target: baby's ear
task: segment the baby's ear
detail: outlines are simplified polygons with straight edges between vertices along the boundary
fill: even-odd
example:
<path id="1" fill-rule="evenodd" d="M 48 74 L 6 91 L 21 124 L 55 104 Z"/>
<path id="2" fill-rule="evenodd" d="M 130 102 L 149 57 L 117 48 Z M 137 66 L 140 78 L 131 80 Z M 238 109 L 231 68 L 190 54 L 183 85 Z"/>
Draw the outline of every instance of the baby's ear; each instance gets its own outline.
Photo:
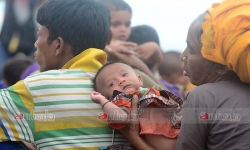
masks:
<path id="1" fill-rule="evenodd" d="M 139 81 L 139 85 L 142 86 L 143 86 L 143 81 L 141 76 L 139 75 L 137 75 Z"/>

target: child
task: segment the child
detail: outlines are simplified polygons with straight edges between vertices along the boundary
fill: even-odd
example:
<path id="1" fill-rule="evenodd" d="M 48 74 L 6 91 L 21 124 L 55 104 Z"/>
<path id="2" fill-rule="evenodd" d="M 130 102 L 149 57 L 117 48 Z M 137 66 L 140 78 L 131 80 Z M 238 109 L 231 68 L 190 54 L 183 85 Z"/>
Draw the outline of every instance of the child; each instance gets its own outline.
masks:
<path id="1" fill-rule="evenodd" d="M 16 57 L 10 59 L 4 64 L 3 71 L 3 76 L 4 82 L 6 86 L 11 86 L 18 82 L 20 80 L 21 80 L 22 73 L 31 65 L 32 65 L 33 61 L 27 57 L 25 56 L 24 58 L 20 58 Z M 37 67 L 36 71 L 38 69 Z"/>
<path id="2" fill-rule="evenodd" d="M 148 81 L 153 79 L 154 83 L 159 85 L 161 84 L 154 75 L 144 62 L 143 63 L 144 59 L 151 60 L 155 59 L 160 60 L 162 59 L 160 58 L 152 58 L 152 57 L 156 56 L 151 53 L 146 53 L 147 51 L 152 50 L 156 50 L 160 49 L 157 43 L 151 42 L 147 42 L 142 45 L 139 46 L 138 47 L 136 43 L 130 42 L 127 41 L 130 35 L 131 31 L 131 27 L 130 27 L 132 15 L 132 10 L 131 8 L 125 1 L 121 0 L 102 0 L 107 7 L 108 7 L 110 12 L 111 22 L 110 28 L 112 35 L 112 39 L 109 45 L 106 46 L 105 51 L 107 52 L 108 56 L 108 61 L 121 61 L 125 62 L 134 68 L 135 68 L 143 72 L 148 76 L 145 80 L 145 82 L 149 82 Z M 164 86 L 161 87 L 164 88 Z"/>
<path id="3" fill-rule="evenodd" d="M 144 62 L 154 74 L 157 72 L 159 63 L 162 61 L 163 57 L 163 53 L 161 49 L 158 47 L 160 47 L 160 43 L 158 34 L 156 30 L 152 27 L 147 25 L 140 25 L 132 27 L 130 36 L 129 37 L 128 41 L 133 42 L 139 45 L 136 51 L 136 52 L 140 54 L 140 59 L 144 61 Z M 153 47 L 147 48 L 140 48 L 143 47 L 145 43 L 150 43 L 156 46 Z M 151 56 L 150 60 L 149 57 L 149 56 Z"/>
<path id="4" fill-rule="evenodd" d="M 108 117 L 108 122 L 110 126 L 115 129 L 119 129 L 124 127 L 128 121 L 128 114 L 130 107 L 132 95 L 137 94 L 139 98 L 139 110 L 140 132 L 141 135 L 149 145 L 158 150 L 161 149 L 167 150 L 174 149 L 177 136 L 178 136 L 181 116 L 176 115 L 181 111 L 182 105 L 182 100 L 178 97 L 171 93 L 166 91 L 159 91 L 155 89 L 151 88 L 140 88 L 143 84 L 142 80 L 139 74 L 137 76 L 131 67 L 123 63 L 116 62 L 112 62 L 103 66 L 97 73 L 94 80 L 94 89 L 99 92 L 92 92 L 90 96 L 93 101 L 100 104 Z"/>
<path id="5" fill-rule="evenodd" d="M 184 89 L 187 84 L 189 83 L 189 79 L 188 77 L 183 75 L 183 72 L 182 63 L 179 59 L 180 55 L 180 53 L 176 51 L 168 51 L 170 52 L 165 52 L 163 57 L 164 57 L 163 61 L 159 64 L 158 68 L 160 77 L 161 77 L 160 82 L 170 90 L 170 92 L 171 92 L 180 97 L 185 97 L 185 95 L 183 94 L 185 91 Z"/>

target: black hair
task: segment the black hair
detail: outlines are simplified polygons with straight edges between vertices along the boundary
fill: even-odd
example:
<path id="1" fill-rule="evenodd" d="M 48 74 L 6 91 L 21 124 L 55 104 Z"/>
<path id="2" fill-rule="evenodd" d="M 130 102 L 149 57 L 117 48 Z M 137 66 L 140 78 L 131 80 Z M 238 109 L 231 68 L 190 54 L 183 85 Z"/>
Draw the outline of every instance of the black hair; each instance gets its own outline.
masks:
<path id="1" fill-rule="evenodd" d="M 182 53 L 180 53 L 176 51 L 167 51 L 169 52 L 165 52 L 163 57 L 163 61 L 159 64 L 158 69 L 160 75 L 163 75 L 170 76 L 177 71 L 181 69 L 182 69 L 181 63 L 182 64 L 181 60 L 179 58 L 181 54 Z"/>
<path id="2" fill-rule="evenodd" d="M 157 31 L 152 27 L 147 25 L 139 25 L 131 28 L 131 33 L 129 39 L 128 37 L 128 41 L 130 41 L 138 44 L 139 45 L 140 45 L 147 42 L 154 42 L 158 44 L 160 47 L 160 43 L 159 38 Z"/>
<path id="3" fill-rule="evenodd" d="M 127 64 L 121 61 L 112 61 L 110 62 L 109 62 L 103 65 L 98 71 L 95 76 L 93 80 L 93 86 L 94 90 L 98 92 L 97 89 L 96 81 L 97 77 L 101 72 L 104 68 L 110 65 L 117 63 L 120 63 Z"/>
<path id="4" fill-rule="evenodd" d="M 94 0 L 47 0 L 39 9 L 37 15 L 37 21 L 40 25 L 44 26 L 48 29 L 49 33 L 48 44 L 52 41 L 59 37 L 63 39 L 72 46 L 74 55 L 77 55 L 86 49 L 93 48 L 104 49 L 108 40 L 110 32 L 110 17 L 108 8 L 100 1 Z"/>
<path id="5" fill-rule="evenodd" d="M 102 0 L 106 5 L 109 9 L 111 11 L 115 11 L 124 10 L 129 11 L 132 15 L 132 10 L 128 3 L 127 3 L 123 0 Z"/>
<path id="6" fill-rule="evenodd" d="M 16 83 L 20 80 L 20 77 L 24 70 L 32 64 L 34 62 L 30 59 L 26 58 L 17 58 L 15 57 L 11 59 L 6 62 L 3 67 L 3 78 L 8 82 L 8 86 L 14 85 Z"/>

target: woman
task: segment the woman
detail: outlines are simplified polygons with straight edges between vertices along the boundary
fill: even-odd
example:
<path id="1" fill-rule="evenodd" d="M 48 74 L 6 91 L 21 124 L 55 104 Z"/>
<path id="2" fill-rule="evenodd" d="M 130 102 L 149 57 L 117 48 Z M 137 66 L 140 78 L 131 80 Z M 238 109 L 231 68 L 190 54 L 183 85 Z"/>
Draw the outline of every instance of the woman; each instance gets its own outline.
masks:
<path id="1" fill-rule="evenodd" d="M 187 37 L 187 47 L 180 57 L 183 62 L 184 74 L 189 77 L 191 82 L 198 87 L 187 95 L 186 103 L 184 107 L 181 129 L 176 146 L 176 150 L 204 150 L 202 149 L 215 150 L 237 149 L 241 150 L 250 148 L 250 97 L 250 20 L 250 0 L 225 0 L 219 4 L 215 4 L 206 12 L 193 21 L 189 29 Z"/>
<path id="2" fill-rule="evenodd" d="M 191 91 L 187 97 L 184 107 L 181 125 L 181 130 L 177 140 L 175 150 L 202 150 L 206 149 L 211 150 L 242 150 L 250 148 L 250 97 L 250 36 L 250 0 L 224 0 L 222 3 L 213 5 L 208 11 L 194 20 L 189 29 L 187 39 L 187 47 L 180 57 L 183 62 L 184 74 L 189 76 L 191 82 L 198 87 Z M 142 139 L 138 138 L 136 122 L 126 127 L 130 130 L 122 130 L 122 132 L 132 144 L 138 149 L 151 149 Z M 132 106 L 136 106 L 137 98 L 132 99 Z M 132 109 L 132 121 L 136 113 L 136 109 Z"/>

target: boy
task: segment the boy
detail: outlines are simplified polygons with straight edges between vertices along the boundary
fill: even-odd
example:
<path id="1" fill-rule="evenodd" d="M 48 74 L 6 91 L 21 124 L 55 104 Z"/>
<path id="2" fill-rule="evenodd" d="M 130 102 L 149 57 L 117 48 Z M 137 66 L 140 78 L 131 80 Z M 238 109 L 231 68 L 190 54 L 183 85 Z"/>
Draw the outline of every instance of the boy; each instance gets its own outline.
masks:
<path id="1" fill-rule="evenodd" d="M 109 9 L 111 18 L 111 24 L 110 29 L 112 33 L 112 39 L 110 44 L 106 46 L 105 51 L 107 52 L 109 61 L 115 61 L 120 60 L 127 63 L 128 64 L 134 68 L 140 69 L 138 70 L 134 69 L 138 72 L 137 73 L 141 74 L 145 73 L 147 76 L 143 75 L 144 80 L 146 85 L 148 85 L 148 88 L 151 82 L 148 82 L 153 79 L 154 80 L 154 84 L 161 84 L 156 78 L 149 68 L 145 65 L 144 60 L 150 60 L 155 59 L 160 60 L 162 59 L 157 57 L 159 56 L 157 55 L 153 55 L 151 52 L 149 56 L 147 52 L 148 51 L 153 49 L 157 51 L 161 49 L 159 47 L 156 43 L 152 42 L 148 42 L 138 47 L 136 43 L 128 42 L 127 41 L 130 35 L 131 31 L 131 27 L 130 27 L 132 15 L 132 10 L 131 8 L 125 1 L 121 0 L 103 0 L 103 1 Z M 158 58 L 152 58 L 153 57 L 157 56 L 156 57 Z"/>
<path id="2" fill-rule="evenodd" d="M 112 128 L 119 129 L 123 128 L 126 125 L 131 102 L 132 95 L 137 94 L 140 100 L 139 105 L 139 114 L 140 126 L 141 128 L 140 133 L 147 143 L 155 149 L 159 150 L 161 149 L 166 150 L 170 150 L 174 149 L 176 138 L 179 132 L 179 123 L 181 116 L 177 116 L 177 113 L 181 111 L 182 104 L 182 100 L 180 98 L 169 92 L 163 91 L 159 91 L 155 89 L 151 88 L 140 88 L 143 84 L 142 78 L 138 75 L 136 75 L 133 69 L 129 66 L 123 63 L 113 62 L 105 65 L 98 71 L 94 79 L 94 89 L 99 92 L 91 92 L 91 99 L 96 103 L 100 104 L 104 110 L 108 117 L 109 124 Z M 110 99 L 112 103 L 108 100 Z"/>

